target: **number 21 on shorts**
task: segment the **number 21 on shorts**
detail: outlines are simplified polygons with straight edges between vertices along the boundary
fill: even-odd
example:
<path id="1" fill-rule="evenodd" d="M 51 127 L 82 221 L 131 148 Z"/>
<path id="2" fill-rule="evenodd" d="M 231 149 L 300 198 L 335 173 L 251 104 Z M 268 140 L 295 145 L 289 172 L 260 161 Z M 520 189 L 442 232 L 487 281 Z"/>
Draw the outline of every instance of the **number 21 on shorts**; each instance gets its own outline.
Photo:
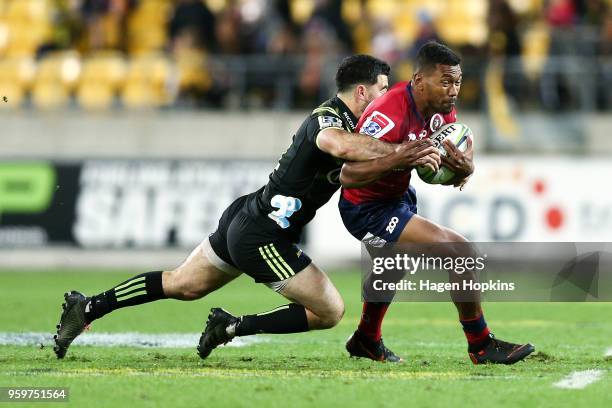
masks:
<path id="1" fill-rule="evenodd" d="M 277 208 L 277 210 L 272 212 L 268 214 L 268 217 L 276 221 L 279 226 L 284 229 L 288 228 L 290 225 L 288 218 L 301 208 L 302 204 L 300 199 L 281 195 L 275 195 L 270 202 L 272 207 Z"/>

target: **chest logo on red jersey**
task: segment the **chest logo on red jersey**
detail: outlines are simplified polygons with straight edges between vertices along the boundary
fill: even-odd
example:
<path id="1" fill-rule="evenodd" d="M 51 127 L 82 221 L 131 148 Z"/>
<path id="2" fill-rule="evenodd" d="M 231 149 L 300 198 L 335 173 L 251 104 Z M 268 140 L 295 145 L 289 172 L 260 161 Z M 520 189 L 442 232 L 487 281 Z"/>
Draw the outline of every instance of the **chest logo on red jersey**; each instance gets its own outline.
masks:
<path id="1" fill-rule="evenodd" d="M 443 117 L 441 113 L 437 113 L 432 116 L 432 117 L 430 121 L 430 129 L 432 133 L 438 130 L 445 122 Z"/>
<path id="2" fill-rule="evenodd" d="M 378 111 L 374 111 L 364 122 L 361 128 L 360 133 L 376 138 L 380 138 L 383 136 L 395 127 L 395 123 L 386 115 Z"/>

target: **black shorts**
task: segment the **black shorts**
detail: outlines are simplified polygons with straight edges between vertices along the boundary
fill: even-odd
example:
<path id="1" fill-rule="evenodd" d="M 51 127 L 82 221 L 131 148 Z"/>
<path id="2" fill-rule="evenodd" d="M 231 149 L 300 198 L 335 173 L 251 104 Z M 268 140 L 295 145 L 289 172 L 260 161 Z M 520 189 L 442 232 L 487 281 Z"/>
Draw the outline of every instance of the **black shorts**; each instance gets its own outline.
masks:
<path id="1" fill-rule="evenodd" d="M 247 207 L 248 196 L 243 196 L 234 201 L 224 212 L 220 218 L 218 228 L 209 238 L 211 247 L 219 258 L 250 276 L 258 283 L 266 283 L 282 281 L 291 277 L 308 266 L 312 261 L 303 251 L 299 249 L 290 235 L 275 227 L 276 223 L 272 220 L 266 217 L 249 214 Z"/>

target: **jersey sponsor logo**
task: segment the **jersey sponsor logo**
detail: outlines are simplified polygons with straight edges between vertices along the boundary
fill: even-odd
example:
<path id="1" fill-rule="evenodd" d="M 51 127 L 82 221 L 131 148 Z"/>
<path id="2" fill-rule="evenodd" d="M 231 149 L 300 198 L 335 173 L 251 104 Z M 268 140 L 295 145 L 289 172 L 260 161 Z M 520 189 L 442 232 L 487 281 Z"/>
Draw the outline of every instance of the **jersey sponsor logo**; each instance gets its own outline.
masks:
<path id="1" fill-rule="evenodd" d="M 418 139 L 420 140 L 426 137 L 427 135 L 427 131 L 428 130 L 424 129 L 419 133 Z"/>
<path id="2" fill-rule="evenodd" d="M 380 138 L 383 136 L 395 127 L 395 123 L 386 115 L 378 111 L 374 111 L 364 122 L 361 128 L 360 133 L 376 138 Z"/>
<path id="3" fill-rule="evenodd" d="M 398 222 L 399 222 L 399 218 L 397 217 L 392 217 L 387 227 L 386 226 L 386 231 L 390 233 L 390 234 L 393 233 L 393 232 L 396 227 Z"/>
<path id="4" fill-rule="evenodd" d="M 343 115 L 345 119 L 349 125 L 352 131 L 353 130 L 354 130 L 356 126 L 355 125 L 353 121 L 348 113 L 349 112 L 344 111 L 343 114 Z"/>
<path id="5" fill-rule="evenodd" d="M 330 127 L 343 128 L 342 120 L 340 118 L 332 116 L 319 116 L 318 118 L 319 126 L 320 130 L 322 130 Z"/>
<path id="6" fill-rule="evenodd" d="M 443 116 L 439 113 L 435 113 L 432 117 L 430 121 L 430 128 L 431 132 L 434 132 L 440 128 L 445 122 Z"/>

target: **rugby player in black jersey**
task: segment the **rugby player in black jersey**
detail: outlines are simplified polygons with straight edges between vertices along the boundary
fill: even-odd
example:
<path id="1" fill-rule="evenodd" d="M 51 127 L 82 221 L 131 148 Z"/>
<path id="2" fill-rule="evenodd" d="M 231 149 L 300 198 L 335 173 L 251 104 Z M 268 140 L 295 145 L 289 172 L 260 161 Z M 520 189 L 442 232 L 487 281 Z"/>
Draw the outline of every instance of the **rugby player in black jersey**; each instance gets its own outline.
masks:
<path id="1" fill-rule="evenodd" d="M 428 165 L 437 171 L 440 161 L 437 151 L 428 140 L 406 142 L 398 146 L 385 143 L 367 136 L 352 133 L 361 114 L 369 103 L 387 91 L 390 68 L 386 63 L 370 56 L 358 55 L 344 59 L 336 73 L 337 95 L 319 106 L 304 121 L 294 136 L 292 143 L 282 155 L 267 184 L 256 192 L 238 198 L 222 213 L 217 230 L 195 248 L 188 258 L 174 270 L 148 272 L 134 277 L 90 298 L 75 290 L 64 295 L 65 302 L 55 338 L 55 352 L 58 358 L 63 358 L 73 340 L 93 321 L 117 309 L 167 298 L 186 300 L 199 299 L 221 287 L 243 273 L 268 286 L 289 300 L 289 303 L 267 312 L 236 317 L 220 308 L 212 308 L 197 349 L 201 358 L 206 358 L 215 347 L 235 337 L 260 333 L 292 333 L 334 327 L 344 314 L 343 300 L 330 280 L 297 245 L 303 228 L 340 187 L 339 174 L 344 161 L 363 161 L 384 156 L 392 157 L 392 166 L 400 168 Z"/>

